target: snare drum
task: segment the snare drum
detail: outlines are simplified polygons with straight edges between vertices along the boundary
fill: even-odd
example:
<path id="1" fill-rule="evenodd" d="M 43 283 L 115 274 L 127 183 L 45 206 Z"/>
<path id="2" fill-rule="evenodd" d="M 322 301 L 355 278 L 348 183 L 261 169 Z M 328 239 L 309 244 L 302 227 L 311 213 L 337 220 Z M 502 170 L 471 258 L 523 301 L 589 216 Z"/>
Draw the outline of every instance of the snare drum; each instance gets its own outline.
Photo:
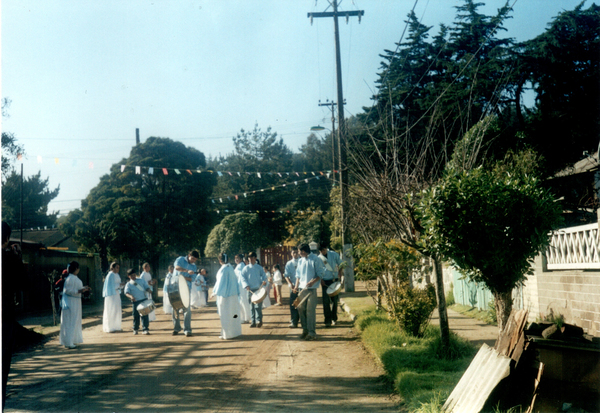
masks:
<path id="1" fill-rule="evenodd" d="M 175 311 L 179 311 L 180 309 L 189 308 L 190 300 L 190 292 L 187 281 L 186 281 L 184 276 L 180 274 L 176 282 L 169 284 L 167 291 L 170 303 Z"/>
<path id="2" fill-rule="evenodd" d="M 143 316 L 149 315 L 151 312 L 155 310 L 155 305 L 153 301 L 151 300 L 146 300 L 138 305 L 137 308 L 138 312 Z"/>
<path id="3" fill-rule="evenodd" d="M 292 305 L 297 309 L 305 303 L 308 298 L 311 291 L 311 289 L 307 289 L 305 288 L 299 293 L 297 297 L 294 301 Z"/>
<path id="4" fill-rule="evenodd" d="M 341 291 L 342 289 L 342 284 L 339 282 L 333 282 L 327 289 L 327 295 L 331 297 L 337 296 Z"/>
<path id="5" fill-rule="evenodd" d="M 265 299 L 267 295 L 267 290 L 263 287 L 261 287 L 261 288 L 254 293 L 253 293 L 251 297 L 251 301 L 253 304 L 257 304 L 262 303 Z"/>

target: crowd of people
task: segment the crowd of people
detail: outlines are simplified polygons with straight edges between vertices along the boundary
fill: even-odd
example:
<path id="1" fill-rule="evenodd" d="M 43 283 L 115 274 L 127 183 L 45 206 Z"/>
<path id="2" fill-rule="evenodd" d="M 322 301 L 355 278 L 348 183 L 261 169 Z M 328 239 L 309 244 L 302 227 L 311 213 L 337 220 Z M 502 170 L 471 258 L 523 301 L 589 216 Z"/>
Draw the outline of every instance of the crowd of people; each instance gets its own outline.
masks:
<path id="1" fill-rule="evenodd" d="M 339 296 L 329 296 L 327 290 L 333 283 L 339 281 L 342 275 L 340 255 L 323 244 L 316 255 L 306 243 L 291 249 L 291 258 L 285 265 L 283 273 L 278 263 L 269 268 L 261 265 L 255 252 L 235 255 L 233 265 L 225 252 L 218 255 L 219 267 L 211 297 L 215 297 L 221 325 L 220 338 L 226 340 L 242 336 L 242 324 L 248 323 L 250 328 L 263 328 L 263 308 L 283 305 L 283 284 L 287 284 L 289 291 L 290 328 L 302 328 L 301 339 L 316 340 L 316 326 L 317 290 L 321 286 L 325 328 L 336 325 Z M 152 296 L 157 280 L 152 277 L 150 263 L 143 263 L 141 275 L 134 269 L 127 269 L 128 282 L 121 282 L 119 263 L 113 261 L 105 278 L 102 293 L 104 298 L 103 331 L 109 333 L 123 331 L 121 292 L 131 301 L 133 318 L 133 334 L 150 334 L 150 323 L 156 319 L 155 308 Z M 200 257 L 199 251 L 193 250 L 185 256 L 180 256 L 168 268 L 163 289 L 163 312 L 171 315 L 173 326 L 172 334 L 177 335 L 182 332 L 185 337 L 192 337 L 192 309 L 206 306 L 209 300 L 208 274 L 205 268 L 199 270 L 196 264 Z M 81 296 L 91 288 L 84 285 L 78 277 L 79 263 L 72 261 L 58 283 L 63 287 L 60 297 L 61 319 L 60 344 L 70 349 L 83 342 L 81 322 Z M 181 323 L 181 315 L 183 315 L 183 329 Z M 273 289 L 273 303 L 270 296 Z"/>

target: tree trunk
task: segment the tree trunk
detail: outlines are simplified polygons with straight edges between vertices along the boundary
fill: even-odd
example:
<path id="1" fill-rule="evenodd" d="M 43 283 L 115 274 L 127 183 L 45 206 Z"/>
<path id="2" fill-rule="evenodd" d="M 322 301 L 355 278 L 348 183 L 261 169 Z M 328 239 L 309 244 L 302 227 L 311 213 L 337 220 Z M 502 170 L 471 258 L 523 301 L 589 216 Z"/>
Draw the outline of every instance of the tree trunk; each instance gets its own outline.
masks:
<path id="1" fill-rule="evenodd" d="M 503 330 L 507 322 L 512 311 L 512 291 L 507 292 L 494 292 L 495 305 L 498 327 L 500 332 Z"/>
<path id="2" fill-rule="evenodd" d="M 439 321 L 441 336 L 442 351 L 448 350 L 450 345 L 450 334 L 444 288 L 442 265 L 442 261 L 437 256 L 433 256 L 434 272 L 436 283 L 436 288 L 438 307 Z"/>

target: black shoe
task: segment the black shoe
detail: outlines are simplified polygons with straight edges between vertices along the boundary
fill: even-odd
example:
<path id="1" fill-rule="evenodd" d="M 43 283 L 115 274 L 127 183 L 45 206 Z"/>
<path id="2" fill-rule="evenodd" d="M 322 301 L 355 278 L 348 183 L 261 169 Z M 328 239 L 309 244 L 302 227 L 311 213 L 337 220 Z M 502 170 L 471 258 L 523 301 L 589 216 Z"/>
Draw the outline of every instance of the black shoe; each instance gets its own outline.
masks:
<path id="1" fill-rule="evenodd" d="M 257 325 L 258 328 L 261 328 L 263 325 L 262 321 L 261 323 L 260 321 Z"/>
<path id="2" fill-rule="evenodd" d="M 331 326 L 331 324 L 325 324 L 325 328 L 330 328 Z"/>
<path id="3" fill-rule="evenodd" d="M 291 323 L 289 324 L 289 328 L 296 328 L 298 327 L 297 324 Z"/>
<path id="4" fill-rule="evenodd" d="M 179 331 L 173 331 L 172 334 L 174 336 L 179 334 Z"/>
<path id="5" fill-rule="evenodd" d="M 300 338 L 302 339 L 306 339 L 307 335 L 308 337 L 308 332 L 303 332 Z"/>
<path id="6" fill-rule="evenodd" d="M 250 328 L 255 328 L 257 325 L 254 323 L 253 322 L 250 326 Z"/>

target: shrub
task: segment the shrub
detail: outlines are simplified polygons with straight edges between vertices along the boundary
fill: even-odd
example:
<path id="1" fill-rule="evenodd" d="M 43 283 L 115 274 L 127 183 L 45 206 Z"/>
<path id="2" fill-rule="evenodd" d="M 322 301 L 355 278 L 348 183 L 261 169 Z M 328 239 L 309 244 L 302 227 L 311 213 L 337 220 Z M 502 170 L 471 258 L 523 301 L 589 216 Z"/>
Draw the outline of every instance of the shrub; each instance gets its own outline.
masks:
<path id="1" fill-rule="evenodd" d="M 446 298 L 446 304 L 447 306 L 451 306 L 455 304 L 454 292 L 454 288 L 453 283 L 451 283 L 450 288 L 447 293 Z"/>
<path id="2" fill-rule="evenodd" d="M 436 305 L 435 290 L 431 284 L 423 288 L 416 288 L 411 285 L 411 279 L 420 279 L 431 271 L 430 267 L 424 264 L 424 259 L 417 251 L 404 245 L 397 241 L 393 240 L 386 243 L 380 241 L 370 244 L 360 244 L 354 249 L 356 277 L 367 282 L 368 289 L 374 289 L 377 282 L 381 290 L 383 297 L 381 305 L 392 319 L 396 321 L 400 327 L 413 336 L 421 336 L 426 329 L 430 317 Z"/>

